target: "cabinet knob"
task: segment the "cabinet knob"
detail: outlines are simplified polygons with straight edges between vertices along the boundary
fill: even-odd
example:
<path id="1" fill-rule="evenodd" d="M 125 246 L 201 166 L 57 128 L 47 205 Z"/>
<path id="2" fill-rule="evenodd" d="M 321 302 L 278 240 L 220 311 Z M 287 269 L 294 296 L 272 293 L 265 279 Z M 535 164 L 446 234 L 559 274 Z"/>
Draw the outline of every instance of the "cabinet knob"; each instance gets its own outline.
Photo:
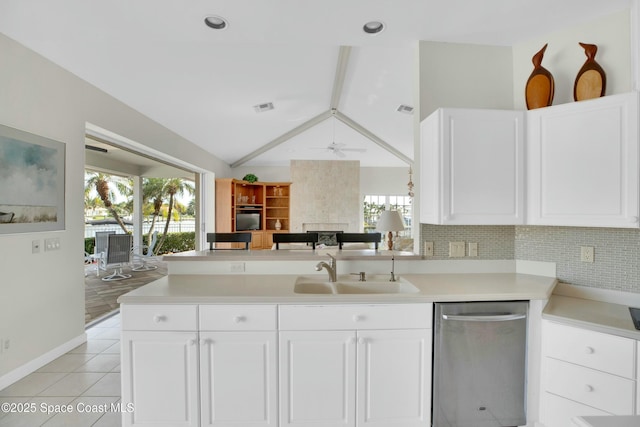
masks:
<path id="1" fill-rule="evenodd" d="M 202 339 L 204 340 L 200 340 L 200 345 L 203 346 L 211 344 L 213 344 L 213 340 L 211 339 Z"/>
<path id="2" fill-rule="evenodd" d="M 357 322 L 361 322 L 361 321 L 365 320 L 365 316 L 363 315 L 354 315 L 353 317 L 353 321 Z"/>
<path id="3" fill-rule="evenodd" d="M 235 316 L 233 320 L 235 324 L 236 323 L 241 323 L 246 321 L 246 317 L 244 316 Z"/>
<path id="4" fill-rule="evenodd" d="M 585 353 L 588 354 L 593 354 L 595 352 L 594 348 L 587 346 L 585 349 Z"/>
<path id="5" fill-rule="evenodd" d="M 157 314 L 153 316 L 153 320 L 155 323 L 159 323 L 166 320 L 166 316 Z"/>
<path id="6" fill-rule="evenodd" d="M 190 339 L 189 341 L 188 339 L 188 344 L 191 346 L 195 345 L 197 341 L 196 339 Z"/>
<path id="7" fill-rule="evenodd" d="M 585 384 L 584 390 L 587 392 L 592 392 L 594 390 L 593 386 L 587 384 L 586 386 Z"/>
<path id="8" fill-rule="evenodd" d="M 629 221 L 632 223 L 637 223 L 639 221 L 639 217 L 635 216 L 631 217 L 630 217 Z"/>
<path id="9" fill-rule="evenodd" d="M 366 338 L 361 337 L 359 338 L 358 339 L 358 344 L 362 344 L 361 345 L 366 343 L 367 342 Z"/>

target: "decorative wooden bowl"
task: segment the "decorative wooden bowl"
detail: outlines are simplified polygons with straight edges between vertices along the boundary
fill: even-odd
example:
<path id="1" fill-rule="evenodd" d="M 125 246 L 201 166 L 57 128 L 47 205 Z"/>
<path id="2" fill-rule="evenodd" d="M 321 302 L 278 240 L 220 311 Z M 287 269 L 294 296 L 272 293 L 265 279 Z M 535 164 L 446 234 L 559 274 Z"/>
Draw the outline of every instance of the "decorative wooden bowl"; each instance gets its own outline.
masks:
<path id="1" fill-rule="evenodd" d="M 545 44 L 532 58 L 534 69 L 528 79 L 526 84 L 525 93 L 526 105 L 528 110 L 549 106 L 552 104 L 554 93 L 554 80 L 552 75 L 548 70 L 541 66 L 541 63 L 548 44 Z"/>
<path id="2" fill-rule="evenodd" d="M 603 69 L 595 60 L 595 56 L 597 52 L 597 45 L 592 44 L 578 43 L 584 48 L 587 59 L 578 73 L 574 85 L 574 100 L 577 101 L 601 97 L 604 96 L 606 88 L 606 75 Z"/>

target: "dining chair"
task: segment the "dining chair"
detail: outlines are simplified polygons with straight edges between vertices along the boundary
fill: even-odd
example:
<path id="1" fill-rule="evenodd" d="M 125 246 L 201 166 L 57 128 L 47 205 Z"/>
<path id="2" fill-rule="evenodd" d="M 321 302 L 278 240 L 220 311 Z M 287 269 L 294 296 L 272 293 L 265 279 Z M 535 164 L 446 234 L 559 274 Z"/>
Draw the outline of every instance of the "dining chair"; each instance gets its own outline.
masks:
<path id="1" fill-rule="evenodd" d="M 252 233 L 207 233 L 207 241 L 209 244 L 209 250 L 249 250 L 252 237 Z M 244 247 L 239 248 L 237 247 L 223 247 L 219 248 L 215 246 L 215 243 L 244 243 Z"/>

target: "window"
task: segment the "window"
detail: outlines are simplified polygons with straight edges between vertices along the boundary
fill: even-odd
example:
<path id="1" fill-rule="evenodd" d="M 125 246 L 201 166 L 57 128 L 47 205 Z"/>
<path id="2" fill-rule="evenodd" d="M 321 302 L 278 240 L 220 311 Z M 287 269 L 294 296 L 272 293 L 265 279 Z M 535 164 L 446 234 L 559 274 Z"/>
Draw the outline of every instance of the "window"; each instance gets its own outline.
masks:
<path id="1" fill-rule="evenodd" d="M 406 229 L 398 234 L 403 237 L 411 237 L 412 198 L 405 195 L 366 195 L 364 198 L 364 219 L 363 223 L 365 232 L 376 232 L 376 226 L 380 213 L 384 210 L 396 210 L 400 212 L 405 222 Z"/>

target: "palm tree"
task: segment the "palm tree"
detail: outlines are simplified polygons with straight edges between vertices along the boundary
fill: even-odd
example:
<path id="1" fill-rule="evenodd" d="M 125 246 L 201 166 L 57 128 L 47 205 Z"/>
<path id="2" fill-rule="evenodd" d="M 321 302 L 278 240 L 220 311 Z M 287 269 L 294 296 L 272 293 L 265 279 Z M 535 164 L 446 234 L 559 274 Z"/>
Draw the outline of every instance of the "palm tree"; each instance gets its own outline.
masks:
<path id="1" fill-rule="evenodd" d="M 110 187 L 110 183 L 113 183 L 117 189 L 122 190 L 126 193 L 126 185 L 121 181 L 114 181 L 112 176 L 98 172 L 88 172 L 88 177 L 86 178 L 85 191 L 85 195 L 89 193 L 94 186 L 105 207 L 124 231 L 126 233 L 130 232 L 126 227 L 115 208 L 112 202 L 115 194 Z"/>
<path id="2" fill-rule="evenodd" d="M 165 185 L 166 179 L 160 178 L 144 178 L 142 187 L 143 197 L 143 204 L 151 200 L 152 206 L 152 222 L 148 232 L 148 241 L 150 245 L 156 220 L 160 214 L 163 202 L 163 189 Z"/>
<path id="3" fill-rule="evenodd" d="M 191 195 L 195 194 L 195 189 L 193 185 L 180 178 L 172 178 L 165 181 L 163 188 L 163 194 L 169 198 L 168 203 L 167 219 L 165 225 L 162 237 L 158 243 L 155 252 L 157 256 L 167 236 L 173 208 L 174 208 L 176 202 L 175 197 L 177 195 L 182 196 L 186 191 Z"/>
<path id="4" fill-rule="evenodd" d="M 88 211 L 92 212 L 91 213 L 91 215 L 95 215 L 96 208 L 97 209 L 100 205 L 100 198 L 98 197 L 91 197 L 90 193 L 86 191 L 85 192 L 84 202 L 85 212 L 85 216 Z"/>

